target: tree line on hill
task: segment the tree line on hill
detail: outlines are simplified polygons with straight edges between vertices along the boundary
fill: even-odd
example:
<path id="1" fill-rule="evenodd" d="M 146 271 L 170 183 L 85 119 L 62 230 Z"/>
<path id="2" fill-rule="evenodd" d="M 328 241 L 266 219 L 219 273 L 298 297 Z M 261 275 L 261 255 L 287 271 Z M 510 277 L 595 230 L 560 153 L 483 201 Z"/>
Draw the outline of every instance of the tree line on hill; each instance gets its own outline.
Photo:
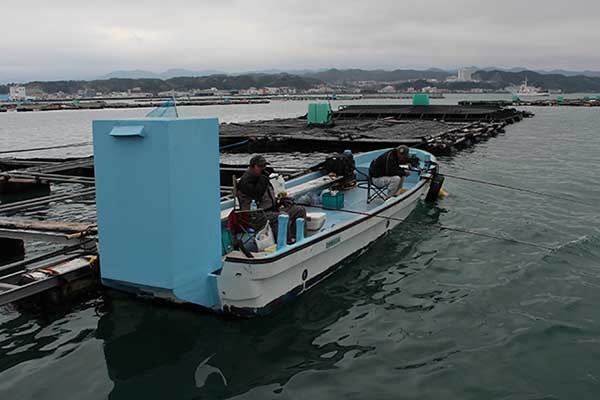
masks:
<path id="1" fill-rule="evenodd" d="M 420 89 L 427 86 L 435 86 L 441 89 L 456 90 L 484 89 L 498 92 L 509 86 L 516 86 L 527 80 L 529 85 L 541 87 L 547 90 L 561 90 L 566 93 L 583 92 L 600 92 L 600 77 L 594 77 L 581 75 L 569 76 L 558 74 L 543 74 L 532 71 L 523 71 L 513 72 L 497 70 L 475 72 L 473 76 L 474 82 L 445 81 L 453 74 L 447 71 L 432 69 L 423 71 L 415 70 L 399 70 L 387 71 L 383 70 L 339 69 L 330 69 L 322 71 L 298 74 L 280 73 L 270 74 L 262 73 L 233 75 L 221 74 L 199 77 L 177 77 L 168 79 L 144 78 L 137 79 L 125 78 L 115 78 L 87 81 L 36 81 L 25 84 L 29 92 L 57 93 L 61 92 L 72 95 L 77 94 L 80 90 L 106 93 L 127 91 L 136 88 L 149 93 L 157 93 L 171 90 L 184 91 L 216 88 L 220 90 L 242 90 L 251 88 L 276 87 L 288 87 L 304 90 L 320 85 L 352 86 L 359 82 L 374 82 L 380 84 L 391 84 L 399 90 L 405 90 L 409 88 Z M 8 93 L 8 85 L 0 85 L 0 93 Z M 434 80 L 438 81 L 433 83 L 429 80 Z"/>
<path id="2" fill-rule="evenodd" d="M 180 77 L 163 80 L 150 78 L 133 79 L 125 78 L 114 78 L 88 81 L 76 80 L 54 81 L 35 81 L 25 84 L 28 92 L 56 93 L 61 92 L 72 95 L 77 94 L 80 90 L 105 93 L 118 92 L 126 92 L 138 87 L 142 92 L 155 93 L 173 90 L 181 91 L 196 90 L 204 90 L 214 88 L 222 90 L 241 90 L 253 87 L 257 88 L 270 87 L 289 87 L 304 90 L 323 83 L 322 81 L 312 78 L 283 73 L 275 74 L 219 75 L 214 75 L 202 77 Z M 8 93 L 8 85 L 0 85 L 0 93 Z"/>
<path id="3" fill-rule="evenodd" d="M 593 77 L 581 75 L 571 76 L 567 76 L 559 74 L 543 74 L 531 71 L 509 72 L 497 70 L 491 71 L 477 71 L 472 78 L 488 83 L 494 88 L 504 88 L 508 86 L 512 86 L 519 85 L 527 79 L 528 85 L 540 87 L 547 90 L 561 90 L 567 93 L 600 92 L 600 77 Z"/>

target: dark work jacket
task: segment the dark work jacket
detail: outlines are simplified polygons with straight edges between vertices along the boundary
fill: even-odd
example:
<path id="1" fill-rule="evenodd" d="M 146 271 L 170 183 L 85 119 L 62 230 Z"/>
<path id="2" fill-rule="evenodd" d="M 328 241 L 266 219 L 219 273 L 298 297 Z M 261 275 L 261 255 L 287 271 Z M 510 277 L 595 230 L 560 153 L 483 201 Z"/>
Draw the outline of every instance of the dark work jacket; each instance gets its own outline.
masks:
<path id="1" fill-rule="evenodd" d="M 270 182 L 269 178 L 265 175 L 257 176 L 248 169 L 242 176 L 237 186 L 237 195 L 241 209 L 246 210 L 250 209 L 251 200 L 255 200 L 258 208 L 267 211 L 275 210 L 277 205 L 273 187 Z"/>
<path id="2" fill-rule="evenodd" d="M 403 176 L 404 174 L 403 169 L 400 168 L 400 165 L 409 163 L 409 157 L 399 157 L 398 153 L 395 148 L 384 153 L 371 162 L 369 169 L 369 175 L 373 178 L 392 176 Z"/>

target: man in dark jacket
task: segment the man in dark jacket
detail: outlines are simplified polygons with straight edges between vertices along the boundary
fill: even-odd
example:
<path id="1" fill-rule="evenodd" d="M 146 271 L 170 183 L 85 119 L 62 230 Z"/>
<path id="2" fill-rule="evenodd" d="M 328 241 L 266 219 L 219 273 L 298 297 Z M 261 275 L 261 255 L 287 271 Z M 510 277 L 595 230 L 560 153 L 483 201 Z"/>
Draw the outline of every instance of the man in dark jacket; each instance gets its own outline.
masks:
<path id="1" fill-rule="evenodd" d="M 269 178 L 269 170 L 267 160 L 262 156 L 258 155 L 251 158 L 248 169 L 241 178 L 237 186 L 238 190 L 237 196 L 241 210 L 249 210 L 253 199 L 256 203 L 258 211 L 251 214 L 250 224 L 257 230 L 263 229 L 268 220 L 274 234 L 277 238 L 278 224 L 278 216 L 282 213 L 288 214 L 289 218 L 287 236 L 288 243 L 292 243 L 295 241 L 296 229 L 296 218 L 306 218 L 306 211 L 303 207 L 293 204 L 292 199 L 278 199 Z"/>
<path id="2" fill-rule="evenodd" d="M 403 187 L 404 178 L 410 175 L 410 171 L 400 166 L 410 164 L 409 147 L 403 145 L 384 153 L 371 162 L 369 169 L 369 173 L 373 184 L 379 187 L 383 187 L 387 185 L 388 189 L 388 196 L 392 196 L 397 195 L 406 191 Z"/>

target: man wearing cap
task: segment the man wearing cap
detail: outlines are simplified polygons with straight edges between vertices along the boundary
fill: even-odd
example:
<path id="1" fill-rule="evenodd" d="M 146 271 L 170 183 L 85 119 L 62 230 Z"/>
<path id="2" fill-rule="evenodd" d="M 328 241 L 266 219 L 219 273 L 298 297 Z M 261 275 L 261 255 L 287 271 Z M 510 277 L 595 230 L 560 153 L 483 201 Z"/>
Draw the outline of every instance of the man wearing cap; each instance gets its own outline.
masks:
<path id="1" fill-rule="evenodd" d="M 272 185 L 269 178 L 269 173 L 271 169 L 267 167 L 268 163 L 264 157 L 260 155 L 256 155 L 251 158 L 248 168 L 239 181 L 237 194 L 241 210 L 249 210 L 253 199 L 256 202 L 257 208 L 261 211 L 252 216 L 251 223 L 256 229 L 262 229 L 268 220 L 276 238 L 278 217 L 280 213 L 285 213 L 289 215 L 288 236 L 288 243 L 292 243 L 295 239 L 297 218 L 306 218 L 306 211 L 303 207 L 293 204 L 291 199 L 282 199 L 283 201 L 277 199 Z"/>
<path id="2" fill-rule="evenodd" d="M 401 145 L 396 148 L 384 153 L 371 162 L 369 169 L 369 173 L 373 184 L 379 187 L 388 187 L 388 196 L 393 196 L 402 193 L 407 190 L 402 188 L 405 177 L 410 175 L 410 171 L 406 169 L 401 168 L 401 165 L 406 165 L 410 163 L 409 147 Z"/>

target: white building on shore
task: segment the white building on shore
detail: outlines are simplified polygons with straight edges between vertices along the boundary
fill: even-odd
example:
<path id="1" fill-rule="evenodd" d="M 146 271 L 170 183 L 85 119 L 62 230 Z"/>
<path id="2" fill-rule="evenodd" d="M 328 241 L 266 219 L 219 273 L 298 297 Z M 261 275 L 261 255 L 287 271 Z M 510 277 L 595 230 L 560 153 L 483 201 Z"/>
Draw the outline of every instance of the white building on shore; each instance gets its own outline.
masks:
<path id="1" fill-rule="evenodd" d="M 9 88 L 9 94 L 10 98 L 14 101 L 25 100 L 26 98 L 26 90 L 25 86 L 12 86 L 10 87 Z"/>
<path id="2" fill-rule="evenodd" d="M 457 77 L 457 81 L 462 82 L 470 82 L 474 79 L 472 79 L 472 74 L 474 73 L 473 69 L 469 68 L 459 68 L 458 71 Z"/>
<path id="3" fill-rule="evenodd" d="M 472 82 L 473 80 L 473 72 L 474 72 L 472 68 L 460 68 L 459 67 L 457 80 L 460 82 Z"/>

